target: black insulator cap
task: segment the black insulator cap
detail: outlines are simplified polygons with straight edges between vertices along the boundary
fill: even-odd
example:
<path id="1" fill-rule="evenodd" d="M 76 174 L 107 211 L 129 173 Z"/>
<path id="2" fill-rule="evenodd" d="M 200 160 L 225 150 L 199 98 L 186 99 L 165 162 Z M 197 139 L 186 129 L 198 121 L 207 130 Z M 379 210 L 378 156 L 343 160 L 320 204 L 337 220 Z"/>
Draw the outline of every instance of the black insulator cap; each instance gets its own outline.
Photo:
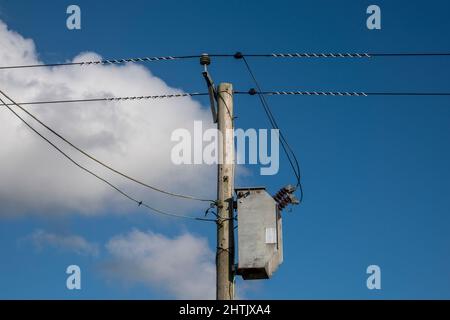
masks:
<path id="1" fill-rule="evenodd" d="M 211 60 L 208 54 L 202 54 L 200 57 L 200 64 L 203 65 L 210 65 L 211 61 Z"/>
<path id="2" fill-rule="evenodd" d="M 234 58 L 239 59 L 241 59 L 245 56 L 241 53 L 243 52 L 237 52 L 234 54 Z"/>
<path id="3" fill-rule="evenodd" d="M 255 88 L 251 88 L 248 92 L 249 95 L 253 95 L 257 94 L 257 92 Z"/>

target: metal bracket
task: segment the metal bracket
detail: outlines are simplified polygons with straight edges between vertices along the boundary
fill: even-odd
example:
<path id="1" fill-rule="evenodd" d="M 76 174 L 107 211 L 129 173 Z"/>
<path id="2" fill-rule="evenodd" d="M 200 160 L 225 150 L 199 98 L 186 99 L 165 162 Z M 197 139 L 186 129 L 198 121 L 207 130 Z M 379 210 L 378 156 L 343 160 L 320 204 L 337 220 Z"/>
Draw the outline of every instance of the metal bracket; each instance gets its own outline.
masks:
<path id="1" fill-rule="evenodd" d="M 203 71 L 202 74 L 207 84 L 210 101 L 210 105 L 212 114 L 213 122 L 217 124 L 217 110 L 216 106 L 217 96 L 216 90 L 213 82 L 208 72 L 209 71 Z"/>
<path id="2" fill-rule="evenodd" d="M 210 100 L 210 105 L 214 124 L 215 123 L 217 123 L 217 110 L 216 106 L 217 98 L 217 93 L 212 79 L 208 72 L 207 66 L 211 64 L 211 60 L 208 54 L 205 53 L 200 56 L 200 64 L 204 66 L 204 70 L 202 74 L 206 82 L 208 89 L 209 96 Z"/>

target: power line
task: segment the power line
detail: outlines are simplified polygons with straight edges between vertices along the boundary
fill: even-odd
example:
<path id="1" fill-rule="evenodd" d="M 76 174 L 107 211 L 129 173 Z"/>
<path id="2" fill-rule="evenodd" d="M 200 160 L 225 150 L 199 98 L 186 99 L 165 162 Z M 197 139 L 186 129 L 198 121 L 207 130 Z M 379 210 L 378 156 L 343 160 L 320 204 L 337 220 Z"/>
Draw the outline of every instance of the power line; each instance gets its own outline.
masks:
<path id="1" fill-rule="evenodd" d="M 38 64 L 21 65 L 5 66 L 1 66 L 0 69 L 10 69 L 29 68 L 44 67 L 67 66 L 80 66 L 95 65 L 116 64 L 120 64 L 132 62 L 136 63 L 137 62 L 145 62 L 164 61 L 173 60 L 188 59 L 198 57 L 196 56 L 161 56 L 157 57 L 155 56 L 153 57 L 141 57 L 137 58 L 117 59 L 94 60 L 92 61 L 69 62 L 59 63 L 52 63 L 44 64 L 46 63 Z"/>
<path id="2" fill-rule="evenodd" d="M 43 101 L 36 101 L 20 102 L 17 104 L 24 105 L 30 105 L 51 104 L 70 103 L 93 102 L 109 102 L 132 101 L 146 100 L 157 99 L 164 99 L 185 97 L 204 96 L 209 94 L 207 93 L 202 93 L 195 92 L 191 93 L 169 94 L 158 95 L 136 96 L 111 97 L 76 99 L 51 100 Z M 16 105 L 13 103 L 7 103 L 7 105 Z"/>
<path id="3" fill-rule="evenodd" d="M 43 126 L 79 152 L 106 168 L 119 175 L 143 186 L 168 195 L 186 199 L 210 202 L 214 202 L 214 200 L 198 198 L 187 195 L 172 193 L 147 184 L 139 180 L 117 170 L 97 159 L 69 141 L 60 134 L 56 132 L 27 110 L 21 107 L 21 105 L 33 105 L 46 104 L 67 103 L 109 101 L 137 101 L 141 100 L 170 98 L 200 96 L 208 95 L 208 93 L 201 93 L 197 92 L 189 93 L 137 96 L 113 97 L 65 100 L 35 101 L 20 103 L 16 103 L 8 96 L 4 92 L 0 90 L 0 92 L 12 102 L 10 103 L 2 103 L 6 106 L 17 106 Z M 317 96 L 345 96 L 349 97 L 386 96 L 450 96 L 450 93 L 440 92 L 432 93 L 428 92 L 365 92 L 343 91 L 262 91 L 245 57 L 242 57 L 250 74 L 259 90 L 251 89 L 248 91 L 235 91 L 234 94 L 241 94 L 258 95 L 268 118 L 273 128 L 279 129 L 279 128 L 267 102 L 264 97 L 266 95 L 284 95 Z M 280 130 L 280 140 L 285 153 L 297 179 L 297 186 L 301 188 L 300 179 L 300 170 L 297 158 Z"/>
<path id="4" fill-rule="evenodd" d="M 288 53 L 256 53 L 244 54 L 240 52 L 236 52 L 235 54 L 207 54 L 211 57 L 231 57 L 240 58 L 245 57 L 259 57 L 282 58 L 360 58 L 383 57 L 403 57 L 414 56 L 418 57 L 435 56 L 450 56 L 450 52 L 415 52 L 393 53 L 371 53 L 367 52 L 355 53 L 320 53 L 308 52 L 300 53 L 296 52 Z M 106 65 L 132 63 L 149 62 L 168 61 L 190 59 L 198 58 L 202 55 L 182 55 L 178 56 L 156 56 L 120 59 L 110 59 L 86 61 L 74 62 L 52 63 L 41 63 L 22 65 L 0 66 L 0 70 L 43 67 L 72 66 Z"/>
<path id="5" fill-rule="evenodd" d="M 247 91 L 235 91 L 232 93 L 239 95 L 255 95 L 257 94 L 274 96 L 285 95 L 316 96 L 339 96 L 343 97 L 348 96 L 356 97 L 377 96 L 450 96 L 450 92 L 371 92 L 349 91 L 258 91 L 253 88 Z M 75 99 L 31 101 L 16 103 L 22 105 L 62 104 L 71 103 L 94 102 L 116 102 L 137 101 L 155 99 L 163 99 L 183 97 L 206 96 L 209 94 L 207 93 L 192 92 L 194 93 L 170 94 L 146 96 L 133 96 L 113 97 L 97 98 Z M 6 103 L 6 105 L 12 106 L 16 105 L 13 103 Z"/>
<path id="6" fill-rule="evenodd" d="M 271 111 L 267 101 L 263 94 L 258 94 L 258 98 L 259 97 L 264 110 L 273 128 L 279 130 L 279 134 L 282 147 L 285 153 L 292 168 L 297 181 L 296 184 L 300 191 L 300 203 L 303 199 L 303 188 L 301 184 L 301 173 L 299 164 L 296 156 L 280 129 Z M 258 90 L 258 92 L 262 92 L 258 82 L 252 70 L 245 57 L 241 57 L 245 65 Z"/>
<path id="7" fill-rule="evenodd" d="M 256 91 L 255 89 L 251 89 L 248 91 L 238 91 L 234 94 L 265 95 L 273 96 L 284 95 L 289 95 L 312 96 L 329 96 L 352 97 L 357 97 L 380 96 L 450 96 L 450 92 L 365 92 L 343 91 Z"/>
<path id="8" fill-rule="evenodd" d="M 179 194 L 163 190 L 154 186 L 152 186 L 141 181 L 117 170 L 108 165 L 101 161 L 96 158 L 71 142 L 53 129 L 44 123 L 33 114 L 24 108 L 19 104 L 15 102 L 7 95 L 0 89 L 0 93 L 6 97 L 14 105 L 18 107 L 50 132 L 55 135 L 66 143 L 70 146 L 90 159 L 96 162 L 102 166 L 119 175 L 129 180 L 139 184 L 143 186 L 158 192 L 168 195 L 185 199 L 201 201 L 208 202 L 214 202 L 214 200 L 204 199 L 195 197 L 188 195 Z M 6 107 L 10 108 L 10 106 L 4 103 Z"/>
<path id="9" fill-rule="evenodd" d="M 414 53 L 349 53 L 289 53 L 280 53 L 258 54 L 244 54 L 240 52 L 234 54 L 235 58 L 239 59 L 242 57 L 258 57 L 281 58 L 360 58 L 383 57 L 401 57 L 414 56 L 418 57 L 431 56 L 450 56 L 450 52 L 421 53 L 418 52 Z"/>
<path id="10" fill-rule="evenodd" d="M 128 199 L 134 202 L 139 206 L 143 206 L 159 214 L 173 217 L 190 219 L 206 221 L 214 221 L 216 220 L 195 217 L 175 214 L 164 211 L 153 207 L 147 204 L 142 201 L 139 201 L 127 193 L 104 178 L 101 177 L 92 171 L 83 166 L 76 161 L 52 142 L 44 136 L 32 126 L 23 118 L 18 114 L 8 105 L 5 102 L 1 97 L 0 102 L 5 106 L 19 119 L 29 128 L 41 138 L 45 141 L 71 162 L 79 168 L 103 182 L 108 185 L 115 190 Z M 9 98 L 5 95 L 9 100 Z"/>
<path id="11" fill-rule="evenodd" d="M 116 59 L 93 60 L 91 61 L 69 62 L 59 63 L 43 63 L 23 65 L 0 66 L 0 70 L 7 69 L 36 68 L 39 67 L 46 67 L 69 66 L 78 66 L 101 65 L 121 64 L 130 63 L 148 62 L 167 61 L 179 60 L 188 59 L 199 58 L 201 55 L 184 55 L 180 56 L 163 56 L 141 57 L 136 58 Z M 208 56 L 215 57 L 232 57 L 232 54 L 211 54 Z"/>

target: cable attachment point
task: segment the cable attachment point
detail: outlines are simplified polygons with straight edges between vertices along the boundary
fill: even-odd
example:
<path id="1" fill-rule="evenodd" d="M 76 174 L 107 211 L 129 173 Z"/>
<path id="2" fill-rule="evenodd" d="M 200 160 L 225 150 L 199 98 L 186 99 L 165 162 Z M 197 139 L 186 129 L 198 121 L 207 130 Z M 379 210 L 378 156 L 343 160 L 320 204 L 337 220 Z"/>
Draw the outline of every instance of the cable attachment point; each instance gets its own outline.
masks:
<path id="1" fill-rule="evenodd" d="M 222 209 L 224 206 L 223 202 L 218 200 L 216 203 L 217 210 L 218 209 Z"/>
<path id="2" fill-rule="evenodd" d="M 248 92 L 249 95 L 253 95 L 257 94 L 257 90 L 255 88 L 251 88 Z"/>
<path id="3" fill-rule="evenodd" d="M 217 219 L 217 213 L 212 210 L 216 207 L 215 201 L 214 203 L 213 201 L 210 205 L 210 206 L 205 212 L 204 216 L 206 217 L 210 211 Z"/>
<path id="4" fill-rule="evenodd" d="M 242 59 L 244 56 L 242 52 L 237 52 L 234 54 L 234 58 L 237 59 Z"/>
<path id="5" fill-rule="evenodd" d="M 202 55 L 201 53 L 200 60 L 200 64 L 204 66 L 210 65 L 211 61 L 210 56 L 208 54 L 204 53 Z"/>

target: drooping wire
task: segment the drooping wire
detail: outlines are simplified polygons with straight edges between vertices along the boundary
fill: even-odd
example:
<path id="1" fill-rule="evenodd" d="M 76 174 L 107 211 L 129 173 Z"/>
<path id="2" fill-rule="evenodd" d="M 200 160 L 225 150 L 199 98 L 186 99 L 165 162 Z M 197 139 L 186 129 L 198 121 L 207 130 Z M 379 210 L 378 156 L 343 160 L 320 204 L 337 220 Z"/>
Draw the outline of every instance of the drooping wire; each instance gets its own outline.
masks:
<path id="1" fill-rule="evenodd" d="M 167 191 L 143 182 L 122 172 L 99 160 L 76 145 L 67 139 L 50 127 L 43 122 L 33 114 L 24 108 L 13 100 L 6 94 L 0 89 L 0 93 L 8 99 L 11 103 L 19 108 L 28 115 L 36 121 L 50 132 L 59 138 L 67 144 L 85 156 L 92 160 L 111 171 L 127 179 L 150 189 L 167 195 L 185 199 L 201 201 L 206 202 L 215 202 L 212 200 L 194 197 L 189 195 L 185 195 Z M 9 105 L 5 104 L 4 105 L 9 108 Z"/>
<path id="2" fill-rule="evenodd" d="M 139 201 L 106 179 L 101 177 L 92 171 L 88 169 L 76 161 L 47 138 L 36 129 L 17 113 L 8 105 L 5 102 L 1 97 L 0 102 L 5 106 L 19 119 L 30 129 L 42 139 L 46 142 L 76 166 L 109 186 L 126 198 L 134 202 L 139 206 L 143 206 L 152 211 L 162 215 L 180 218 L 191 219 L 195 220 L 208 221 L 214 221 L 216 220 L 189 216 L 181 215 L 168 212 L 155 208 L 142 201 Z"/>
<path id="3" fill-rule="evenodd" d="M 272 127 L 279 130 L 282 146 L 290 163 L 295 175 L 297 179 L 297 186 L 301 185 L 300 184 L 300 171 L 298 163 L 294 153 L 287 142 L 278 125 L 271 111 L 266 99 L 262 95 L 258 95 L 268 118 L 271 123 Z M 243 56 L 243 59 L 248 70 L 259 91 L 261 91 L 259 84 L 246 59 Z M 291 159 L 291 158 L 286 149 L 288 149 L 293 156 L 293 160 L 295 163 L 295 169 Z"/>
<path id="4" fill-rule="evenodd" d="M 268 116 L 269 120 L 271 123 L 273 128 L 278 129 L 280 132 L 280 136 L 283 142 L 286 143 L 286 147 L 289 148 L 296 162 L 297 171 L 293 168 L 294 172 L 297 172 L 296 176 L 299 180 L 300 176 L 299 171 L 299 166 L 296 158 L 295 155 L 284 137 L 284 136 L 279 128 L 279 127 L 273 114 L 271 111 L 267 101 L 264 96 L 260 95 L 257 96 L 259 96 L 267 116 Z M 261 92 L 261 87 L 260 87 L 258 82 L 245 57 L 243 57 L 243 59 L 248 71 L 250 74 L 255 84 L 259 91 L 257 92 Z M 290 158 L 288 154 L 287 153 L 288 158 Z"/>
<path id="5" fill-rule="evenodd" d="M 301 182 L 301 173 L 299 164 L 296 156 L 279 127 L 275 119 L 265 98 L 263 94 L 258 94 L 258 98 L 259 97 L 264 110 L 273 128 L 279 130 L 279 134 L 282 147 L 287 157 L 296 178 L 296 188 L 299 188 L 300 192 L 300 203 L 303 199 L 303 190 Z M 258 92 L 262 92 L 261 88 L 249 64 L 244 55 L 242 58 L 246 67 L 258 90 Z"/>

